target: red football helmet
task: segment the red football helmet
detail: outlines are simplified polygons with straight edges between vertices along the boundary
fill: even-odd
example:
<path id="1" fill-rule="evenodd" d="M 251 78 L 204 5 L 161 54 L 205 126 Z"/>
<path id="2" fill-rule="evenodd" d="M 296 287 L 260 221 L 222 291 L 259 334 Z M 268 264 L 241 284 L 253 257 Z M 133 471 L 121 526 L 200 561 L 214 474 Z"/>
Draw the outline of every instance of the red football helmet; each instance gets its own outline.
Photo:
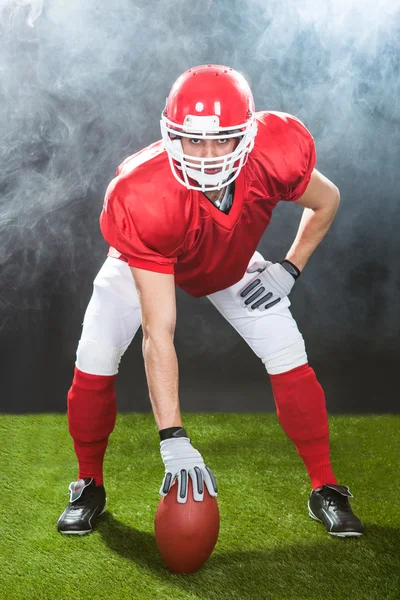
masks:
<path id="1" fill-rule="evenodd" d="M 161 131 L 173 174 L 178 181 L 190 189 L 205 191 L 218 190 L 232 182 L 238 175 L 254 145 L 254 139 L 257 132 L 257 127 L 254 114 L 254 100 L 249 85 L 241 74 L 231 68 L 218 65 L 202 65 L 188 70 L 177 79 L 170 92 L 161 119 Z M 239 143 L 233 152 L 216 158 L 197 158 L 183 153 L 181 137 L 191 138 L 214 139 L 239 138 Z M 210 174 L 205 172 L 205 167 L 219 169 L 218 173 Z"/>

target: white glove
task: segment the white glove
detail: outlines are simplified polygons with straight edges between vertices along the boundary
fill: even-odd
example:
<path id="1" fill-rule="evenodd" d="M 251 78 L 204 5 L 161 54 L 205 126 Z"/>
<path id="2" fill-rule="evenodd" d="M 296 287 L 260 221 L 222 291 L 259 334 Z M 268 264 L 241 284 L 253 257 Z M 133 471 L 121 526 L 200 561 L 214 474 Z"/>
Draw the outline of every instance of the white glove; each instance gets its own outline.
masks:
<path id="1" fill-rule="evenodd" d="M 243 288 L 239 292 L 241 306 L 247 308 L 251 311 L 255 310 L 264 311 L 278 303 L 283 298 L 289 294 L 296 280 L 294 275 L 290 273 L 279 263 L 273 263 L 264 260 L 254 262 L 247 269 L 247 273 L 258 273 L 257 277 L 253 279 Z"/>
<path id="2" fill-rule="evenodd" d="M 218 490 L 215 478 L 211 470 L 205 464 L 201 455 L 197 450 L 193 448 L 190 442 L 190 438 L 184 437 L 166 439 L 160 442 L 161 455 L 165 466 L 165 474 L 162 485 L 159 492 L 161 496 L 166 496 L 175 479 L 178 478 L 177 499 L 179 503 L 186 503 L 188 492 L 188 474 L 192 480 L 193 496 L 195 501 L 202 501 L 204 497 L 204 482 L 211 497 L 217 497 Z"/>

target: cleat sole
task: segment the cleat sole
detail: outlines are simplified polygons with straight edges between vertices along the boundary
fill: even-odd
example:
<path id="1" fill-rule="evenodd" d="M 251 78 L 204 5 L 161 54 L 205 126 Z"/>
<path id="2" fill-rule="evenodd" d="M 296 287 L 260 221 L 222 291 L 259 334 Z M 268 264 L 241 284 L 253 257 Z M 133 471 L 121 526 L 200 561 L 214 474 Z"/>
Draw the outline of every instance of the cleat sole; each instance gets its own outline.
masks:
<path id="1" fill-rule="evenodd" d="M 60 533 L 64 535 L 81 535 L 81 536 L 92 532 L 93 531 L 91 528 L 90 530 L 82 531 L 78 531 L 68 530 L 64 531 L 62 530 L 58 530 L 59 532 Z"/>
<path id="2" fill-rule="evenodd" d="M 331 535 L 338 537 L 344 537 L 342 538 L 349 537 L 359 537 L 363 534 L 359 532 L 342 532 L 344 533 L 327 532 Z"/>

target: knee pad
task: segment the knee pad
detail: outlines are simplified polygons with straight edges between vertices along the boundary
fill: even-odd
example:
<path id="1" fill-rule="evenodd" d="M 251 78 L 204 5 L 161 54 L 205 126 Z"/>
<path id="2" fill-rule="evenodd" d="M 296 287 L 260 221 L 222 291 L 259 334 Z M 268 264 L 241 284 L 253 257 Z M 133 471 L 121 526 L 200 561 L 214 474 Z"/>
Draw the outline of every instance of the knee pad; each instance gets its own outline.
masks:
<path id="1" fill-rule="evenodd" d="M 110 376 L 118 373 L 119 365 L 121 359 L 127 347 L 118 348 L 106 344 L 83 338 L 79 342 L 76 355 L 76 367 L 81 371 L 85 373 L 97 375 L 105 375 Z"/>
<path id="2" fill-rule="evenodd" d="M 298 367 L 307 363 L 307 357 L 304 340 L 303 340 L 302 336 L 297 341 L 275 352 L 270 354 L 264 358 L 262 360 L 268 373 L 271 375 L 280 374 Z"/>

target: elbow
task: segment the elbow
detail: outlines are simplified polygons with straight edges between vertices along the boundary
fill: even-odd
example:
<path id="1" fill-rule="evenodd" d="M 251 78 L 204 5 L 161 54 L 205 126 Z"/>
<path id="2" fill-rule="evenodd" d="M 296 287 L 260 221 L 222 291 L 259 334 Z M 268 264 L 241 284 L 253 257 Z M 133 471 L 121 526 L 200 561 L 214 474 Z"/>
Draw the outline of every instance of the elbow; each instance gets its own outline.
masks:
<path id="1" fill-rule="evenodd" d="M 334 184 L 332 184 L 332 190 L 333 202 L 338 206 L 340 203 L 340 191 L 338 187 Z"/>
<path id="2" fill-rule="evenodd" d="M 335 198 L 335 216 L 339 208 L 340 202 L 340 193 L 339 189 L 335 186 L 335 193 L 336 191 Z"/>
<path id="3" fill-rule="evenodd" d="M 333 184 L 332 185 L 329 204 L 327 207 L 329 211 L 335 215 L 339 207 L 340 201 L 340 192 L 338 188 L 338 187 Z"/>
<path id="4" fill-rule="evenodd" d="M 338 187 L 336 185 L 335 187 L 335 194 L 337 205 L 341 204 L 340 203 L 340 191 Z"/>
<path id="5" fill-rule="evenodd" d="M 142 323 L 143 339 L 143 343 L 145 344 L 150 342 L 159 345 L 164 345 L 162 344 L 173 342 L 174 338 L 175 328 L 175 324 L 164 324 L 160 326 L 159 324 L 148 324 Z"/>

